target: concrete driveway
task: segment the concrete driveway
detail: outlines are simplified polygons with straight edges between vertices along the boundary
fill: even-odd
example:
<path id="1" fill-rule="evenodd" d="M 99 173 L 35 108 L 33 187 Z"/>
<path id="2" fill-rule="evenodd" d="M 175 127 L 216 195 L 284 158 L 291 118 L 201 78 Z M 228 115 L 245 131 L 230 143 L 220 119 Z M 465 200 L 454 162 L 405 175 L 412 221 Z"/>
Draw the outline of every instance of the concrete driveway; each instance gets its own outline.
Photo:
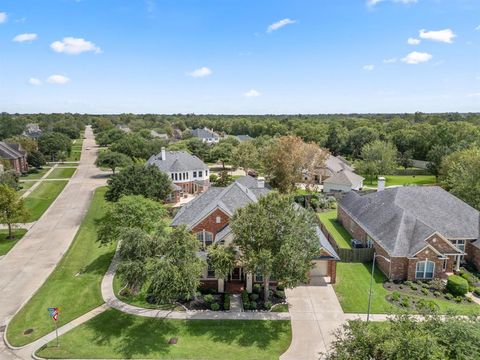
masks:
<path id="1" fill-rule="evenodd" d="M 345 317 L 339 302 L 331 285 L 319 281 L 317 286 L 300 286 L 296 288 L 286 290 L 287 299 L 290 305 L 292 332 L 292 342 L 289 348 L 280 358 L 282 360 L 303 360 L 320 359 L 320 353 L 325 353 L 328 349 L 333 338 L 332 332 L 345 322 Z"/>

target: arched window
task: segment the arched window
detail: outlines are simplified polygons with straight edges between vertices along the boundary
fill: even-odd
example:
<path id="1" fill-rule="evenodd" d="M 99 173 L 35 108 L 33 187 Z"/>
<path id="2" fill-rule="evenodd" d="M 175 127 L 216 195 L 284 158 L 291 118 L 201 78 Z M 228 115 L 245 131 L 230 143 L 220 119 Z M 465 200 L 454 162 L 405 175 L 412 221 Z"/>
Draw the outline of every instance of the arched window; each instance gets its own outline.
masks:
<path id="1" fill-rule="evenodd" d="M 415 277 L 418 279 L 432 279 L 434 274 L 435 263 L 431 261 L 425 260 L 426 261 L 421 261 L 417 262 L 416 267 L 416 272 Z"/>

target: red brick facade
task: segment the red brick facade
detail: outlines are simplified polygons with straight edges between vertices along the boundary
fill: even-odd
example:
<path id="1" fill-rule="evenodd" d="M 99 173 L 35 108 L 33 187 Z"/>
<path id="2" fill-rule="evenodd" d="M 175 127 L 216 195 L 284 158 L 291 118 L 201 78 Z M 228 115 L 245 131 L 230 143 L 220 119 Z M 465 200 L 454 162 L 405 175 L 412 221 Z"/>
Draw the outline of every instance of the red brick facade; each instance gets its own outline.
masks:
<path id="1" fill-rule="evenodd" d="M 230 220 L 229 216 L 219 209 L 216 209 L 199 223 L 192 228 L 192 232 L 195 234 L 204 230 L 213 234 L 213 241 L 217 233 L 221 230 L 228 224 Z M 219 222 L 217 222 L 217 218 L 219 218 Z"/>
<path id="2" fill-rule="evenodd" d="M 467 260 L 468 260 L 476 266 L 476 268 L 480 270 L 480 248 L 474 245 L 470 242 L 467 242 L 466 246 L 466 250 L 467 256 L 466 255 Z M 479 243 L 480 239 L 476 241 Z"/>
<path id="3" fill-rule="evenodd" d="M 375 253 L 383 256 L 390 260 L 390 263 L 381 257 L 377 257 L 377 265 L 382 272 L 391 280 L 415 280 L 416 264 L 420 261 L 428 260 L 435 262 L 434 277 L 446 278 L 446 273 L 453 272 L 454 266 L 455 256 L 442 254 L 452 254 L 456 253 L 455 248 L 445 239 L 437 234 L 433 234 L 432 236 L 425 240 L 425 246 L 429 245 L 437 251 L 427 247 L 411 258 L 403 257 L 393 257 L 378 243 L 374 241 L 373 245 Z M 337 209 L 337 219 L 354 238 L 362 241 L 366 246 L 368 237 L 367 232 L 358 224 L 340 207 Z M 480 249 L 478 249 L 478 260 L 480 265 Z"/>
<path id="4" fill-rule="evenodd" d="M 15 159 L 11 159 L 10 162 L 9 160 L 12 170 L 14 170 L 17 174 L 24 173 L 28 172 L 28 165 L 27 160 L 25 155 L 24 157 Z"/>

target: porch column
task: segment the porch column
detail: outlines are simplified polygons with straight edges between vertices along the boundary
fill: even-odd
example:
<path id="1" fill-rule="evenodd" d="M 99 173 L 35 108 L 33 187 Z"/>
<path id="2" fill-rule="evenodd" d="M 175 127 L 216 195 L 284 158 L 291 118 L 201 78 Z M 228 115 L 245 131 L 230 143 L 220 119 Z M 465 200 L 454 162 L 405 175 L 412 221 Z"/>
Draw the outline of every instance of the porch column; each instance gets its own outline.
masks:
<path id="1" fill-rule="evenodd" d="M 224 287 L 225 283 L 223 278 L 220 278 L 216 281 L 218 281 L 218 291 L 219 293 L 223 293 L 224 291 Z"/>
<path id="2" fill-rule="evenodd" d="M 456 258 L 455 270 L 458 271 L 460 270 L 460 255 L 457 255 Z"/>
<path id="3" fill-rule="evenodd" d="M 253 277 L 251 273 L 247 273 L 246 276 L 246 289 L 248 293 L 251 293 L 253 289 Z"/>

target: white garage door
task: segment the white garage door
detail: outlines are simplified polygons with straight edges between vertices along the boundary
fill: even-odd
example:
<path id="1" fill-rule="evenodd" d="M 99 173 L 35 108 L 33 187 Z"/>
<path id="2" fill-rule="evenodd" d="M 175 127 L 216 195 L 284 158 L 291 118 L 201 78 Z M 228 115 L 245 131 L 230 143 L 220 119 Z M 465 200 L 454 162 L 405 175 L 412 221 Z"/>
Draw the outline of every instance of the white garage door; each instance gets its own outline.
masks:
<path id="1" fill-rule="evenodd" d="M 327 261 L 317 260 L 316 262 L 315 260 L 315 265 L 313 269 L 310 272 L 310 277 L 321 276 L 327 276 L 327 266 L 328 262 Z"/>

